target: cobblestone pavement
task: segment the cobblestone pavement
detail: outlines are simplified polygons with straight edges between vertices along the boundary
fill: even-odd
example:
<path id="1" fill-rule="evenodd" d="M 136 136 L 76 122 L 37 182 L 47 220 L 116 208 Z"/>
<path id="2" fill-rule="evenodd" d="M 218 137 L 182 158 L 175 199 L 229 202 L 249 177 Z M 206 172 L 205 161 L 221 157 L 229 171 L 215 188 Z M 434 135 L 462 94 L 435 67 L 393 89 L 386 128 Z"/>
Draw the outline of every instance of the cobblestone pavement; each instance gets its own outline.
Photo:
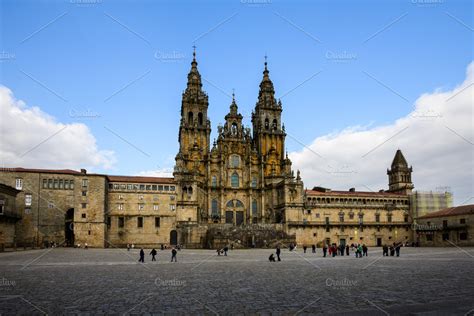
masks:
<path id="1" fill-rule="evenodd" d="M 369 257 L 356 258 L 352 255 L 348 257 L 322 258 L 320 248 L 315 256 L 310 250 L 305 254 L 299 249 L 295 252 L 282 251 L 282 262 L 268 263 L 268 257 L 272 250 L 231 250 L 228 257 L 218 256 L 214 250 L 183 250 L 178 253 L 178 263 L 170 263 L 170 251 L 158 251 L 158 262 L 151 262 L 147 251 L 145 264 L 138 264 L 138 250 L 127 251 L 119 249 L 68 249 L 62 248 L 0 253 L 0 311 L 1 315 L 20 314 L 77 314 L 85 315 L 106 314 L 280 314 L 284 315 L 321 313 L 367 315 L 409 314 L 414 315 L 474 315 L 474 248 L 402 248 L 400 257 L 381 257 L 381 248 L 369 249 Z"/>

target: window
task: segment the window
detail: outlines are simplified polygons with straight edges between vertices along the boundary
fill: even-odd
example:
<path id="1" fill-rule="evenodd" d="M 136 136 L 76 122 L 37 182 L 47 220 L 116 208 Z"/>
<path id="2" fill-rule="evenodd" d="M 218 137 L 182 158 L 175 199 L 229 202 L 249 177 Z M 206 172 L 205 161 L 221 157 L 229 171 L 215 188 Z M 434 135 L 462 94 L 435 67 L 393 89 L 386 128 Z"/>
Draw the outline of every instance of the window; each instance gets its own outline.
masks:
<path id="1" fill-rule="evenodd" d="M 426 235 L 426 240 L 429 241 L 433 241 L 433 235 L 429 234 Z"/>
<path id="2" fill-rule="evenodd" d="M 404 214 L 404 222 L 408 222 L 409 217 L 408 216 L 407 214 Z"/>
<path id="3" fill-rule="evenodd" d="M 120 189 L 120 185 L 118 184 L 114 184 L 113 186 L 114 190 L 119 190 Z"/>
<path id="4" fill-rule="evenodd" d="M 231 177 L 231 187 L 235 188 L 239 187 L 239 175 L 235 172 L 234 172 Z"/>
<path id="5" fill-rule="evenodd" d="M 48 202 L 48 208 L 51 209 L 55 207 L 54 203 L 52 202 Z"/>
<path id="6" fill-rule="evenodd" d="M 176 207 L 176 205 L 172 204 L 170 204 L 170 209 L 171 211 L 175 211 Z"/>
<path id="7" fill-rule="evenodd" d="M 138 210 L 144 210 L 144 206 L 146 206 L 142 203 L 141 203 L 139 204 L 138 205 Z"/>
<path id="8" fill-rule="evenodd" d="M 193 112 L 189 112 L 188 115 L 188 123 L 189 125 L 193 125 Z"/>
<path id="9" fill-rule="evenodd" d="M 54 189 L 58 189 L 59 187 L 58 179 L 54 179 Z"/>
<path id="10" fill-rule="evenodd" d="M 169 186 L 165 185 L 164 187 L 164 191 L 169 191 Z"/>
<path id="11" fill-rule="evenodd" d="M 87 191 L 82 191 L 82 196 L 87 196 Z"/>
<path id="12" fill-rule="evenodd" d="M 212 176 L 211 181 L 211 187 L 217 187 L 217 178 L 216 176 Z"/>
<path id="13" fill-rule="evenodd" d="M 45 189 L 47 188 L 47 179 L 43 179 L 42 184 L 43 182 L 43 187 L 42 185 L 43 189 Z"/>
<path id="14" fill-rule="evenodd" d="M 252 215 L 253 217 L 257 217 L 258 213 L 258 207 L 257 200 L 253 200 L 252 203 Z"/>
<path id="15" fill-rule="evenodd" d="M 326 232 L 330 232 L 330 227 L 328 226 L 326 226 Z"/>
<path id="16" fill-rule="evenodd" d="M 123 199 L 123 195 L 119 194 L 118 197 L 118 199 Z"/>
<path id="17" fill-rule="evenodd" d="M 275 118 L 272 123 L 272 128 L 273 130 L 277 130 L 277 124 L 278 126 L 277 121 Z"/>
<path id="18" fill-rule="evenodd" d="M 163 191 L 163 185 L 158 185 L 158 191 Z"/>
<path id="19" fill-rule="evenodd" d="M 387 222 L 390 222 L 388 223 L 392 222 L 392 214 L 387 214 Z"/>
<path id="20" fill-rule="evenodd" d="M 364 215 L 363 214 L 359 214 L 359 224 L 362 225 L 363 223 L 363 217 Z"/>
<path id="21" fill-rule="evenodd" d="M 86 218 L 86 213 L 82 213 L 81 216 L 82 218 Z"/>
<path id="22" fill-rule="evenodd" d="M 146 190 L 151 190 L 151 185 L 146 185 Z"/>
<path id="23" fill-rule="evenodd" d="M 160 227 L 160 217 L 155 217 L 155 227 L 158 228 Z"/>
<path id="24" fill-rule="evenodd" d="M 50 179 L 48 181 L 48 188 L 51 189 L 53 188 L 53 181 L 54 180 Z"/>
<path id="25" fill-rule="evenodd" d="M 83 179 L 82 182 L 82 187 L 88 187 L 88 179 Z"/>
<path id="26" fill-rule="evenodd" d="M 111 217 L 109 216 L 107 216 L 107 227 L 110 228 L 111 226 Z"/>
<path id="27" fill-rule="evenodd" d="M 380 214 L 375 214 L 375 222 L 380 222 Z"/>
<path id="28" fill-rule="evenodd" d="M 87 203 L 81 203 L 82 208 L 86 208 L 87 207 Z"/>
<path id="29" fill-rule="evenodd" d="M 64 183 L 63 179 L 60 179 L 59 182 L 59 189 L 63 189 L 64 187 Z"/>
<path id="30" fill-rule="evenodd" d="M 118 211 L 119 210 L 123 210 L 123 205 L 124 204 L 121 203 L 117 204 Z"/>
<path id="31" fill-rule="evenodd" d="M 443 220 L 443 228 L 447 228 L 448 226 L 448 221 L 447 220 Z"/>
<path id="32" fill-rule="evenodd" d="M 69 189 L 69 181 L 68 180 L 64 180 L 64 189 Z"/>
<path id="33" fill-rule="evenodd" d="M 354 219 L 354 213 L 349 213 L 349 217 L 350 219 Z"/>
<path id="34" fill-rule="evenodd" d="M 218 206 L 218 201 L 215 199 L 213 199 L 211 203 L 211 213 L 213 217 L 217 217 L 219 215 Z"/>
<path id="35" fill-rule="evenodd" d="M 154 204 L 153 206 L 153 210 L 156 211 L 160 210 L 159 209 L 159 205 L 158 204 Z"/>
<path id="36" fill-rule="evenodd" d="M 175 200 L 175 196 L 174 195 L 170 195 L 170 200 L 173 201 Z"/>
<path id="37" fill-rule="evenodd" d="M 30 194 L 25 194 L 25 206 L 31 206 L 32 202 L 32 195 Z"/>
<path id="38" fill-rule="evenodd" d="M 460 224 L 466 224 L 466 219 L 462 218 L 464 219 L 460 219 Z"/>
<path id="39" fill-rule="evenodd" d="M 124 226 L 124 217 L 119 217 L 118 220 L 118 226 L 119 228 L 123 228 Z"/>
<path id="40" fill-rule="evenodd" d="M 15 188 L 18 190 L 22 190 L 23 184 L 23 179 L 19 178 L 16 179 L 16 184 Z"/>
<path id="41" fill-rule="evenodd" d="M 152 185 L 152 190 L 155 191 L 157 190 L 157 185 Z"/>
<path id="42" fill-rule="evenodd" d="M 240 164 L 240 156 L 236 155 L 232 155 L 231 158 L 231 167 L 234 168 L 238 168 Z"/>
<path id="43" fill-rule="evenodd" d="M 132 184 L 128 184 L 127 186 L 127 190 L 133 190 L 133 185 Z"/>
<path id="44" fill-rule="evenodd" d="M 269 128 L 269 121 L 267 117 L 265 120 L 265 129 L 268 130 Z"/>
<path id="45" fill-rule="evenodd" d="M 171 191 L 175 191 L 175 186 L 170 186 L 169 189 Z"/>
<path id="46" fill-rule="evenodd" d="M 255 176 L 252 177 L 251 186 L 253 188 L 257 188 L 257 177 Z"/>
<path id="47" fill-rule="evenodd" d="M 137 217 L 137 226 L 138 228 L 142 228 L 143 226 L 143 217 Z"/>
<path id="48" fill-rule="evenodd" d="M 329 217 L 325 217 L 325 224 L 327 225 L 331 224 L 330 223 Z"/>
<path id="49" fill-rule="evenodd" d="M 467 232 L 460 232 L 459 235 L 459 240 L 467 240 Z"/>
<path id="50" fill-rule="evenodd" d="M 145 185 L 141 185 L 143 184 L 139 185 L 139 189 L 141 190 L 145 190 Z"/>
<path id="51" fill-rule="evenodd" d="M 71 190 L 74 189 L 74 180 L 70 180 L 69 186 Z"/>
<path id="52" fill-rule="evenodd" d="M 200 126 L 203 125 L 203 115 L 200 111 L 200 113 L 198 113 L 198 123 Z"/>
<path id="53" fill-rule="evenodd" d="M 340 222 L 344 222 L 344 213 L 339 213 L 339 220 Z"/>

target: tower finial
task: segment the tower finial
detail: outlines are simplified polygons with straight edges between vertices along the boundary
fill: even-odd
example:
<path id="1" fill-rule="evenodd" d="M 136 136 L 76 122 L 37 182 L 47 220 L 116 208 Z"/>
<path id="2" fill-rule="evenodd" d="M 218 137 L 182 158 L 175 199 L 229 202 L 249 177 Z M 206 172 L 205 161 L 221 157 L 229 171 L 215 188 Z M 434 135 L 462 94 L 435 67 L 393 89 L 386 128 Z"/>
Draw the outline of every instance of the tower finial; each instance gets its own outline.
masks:
<path id="1" fill-rule="evenodd" d="M 234 102 L 235 100 L 235 90 L 233 87 L 232 92 L 232 98 Z"/>
<path id="2" fill-rule="evenodd" d="M 195 45 L 191 46 L 193 47 L 193 60 L 195 60 L 196 54 L 196 46 Z"/>
<path id="3" fill-rule="evenodd" d="M 267 57 L 268 57 L 266 53 L 265 54 L 264 58 L 265 60 L 264 64 L 265 66 L 265 70 L 267 70 Z"/>

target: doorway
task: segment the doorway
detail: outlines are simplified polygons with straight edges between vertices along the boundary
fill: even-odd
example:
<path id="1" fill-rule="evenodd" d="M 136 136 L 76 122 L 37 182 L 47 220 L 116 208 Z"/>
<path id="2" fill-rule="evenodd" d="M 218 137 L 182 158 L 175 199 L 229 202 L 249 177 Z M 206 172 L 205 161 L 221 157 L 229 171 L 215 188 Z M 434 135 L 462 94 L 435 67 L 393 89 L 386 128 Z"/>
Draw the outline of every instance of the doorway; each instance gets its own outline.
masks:
<path id="1" fill-rule="evenodd" d="M 381 247 L 382 245 L 382 238 L 377 238 L 377 239 L 376 243 L 377 247 Z"/>
<path id="2" fill-rule="evenodd" d="M 73 247 L 74 245 L 74 210 L 72 207 L 70 210 L 69 208 L 65 215 L 65 245 L 69 247 Z"/>
<path id="3" fill-rule="evenodd" d="M 170 245 L 174 246 L 178 244 L 178 240 L 177 231 L 175 230 L 171 230 L 170 235 Z"/>

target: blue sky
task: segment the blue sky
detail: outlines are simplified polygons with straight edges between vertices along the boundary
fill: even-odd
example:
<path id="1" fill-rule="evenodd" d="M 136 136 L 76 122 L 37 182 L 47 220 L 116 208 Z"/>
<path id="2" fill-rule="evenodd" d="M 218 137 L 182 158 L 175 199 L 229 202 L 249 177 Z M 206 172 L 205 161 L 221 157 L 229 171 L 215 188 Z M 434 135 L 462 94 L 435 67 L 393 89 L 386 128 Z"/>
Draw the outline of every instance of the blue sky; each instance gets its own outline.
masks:
<path id="1" fill-rule="evenodd" d="M 142 171 L 172 167 L 178 147 L 177 142 L 181 94 L 185 87 L 194 43 L 197 47 L 198 67 L 204 79 L 204 89 L 209 95 L 209 114 L 213 128 L 212 137 L 229 108 L 231 91 L 235 89 L 239 110 L 247 116 L 255 105 L 263 68 L 264 54 L 268 55 L 270 74 L 275 86 L 277 96 L 283 96 L 283 118 L 288 134 L 287 147 L 290 152 L 297 151 L 318 137 L 339 131 L 350 126 L 377 126 L 388 124 L 413 111 L 415 101 L 421 94 L 441 89 L 452 89 L 464 80 L 466 68 L 473 59 L 473 29 L 472 2 L 439 0 L 379 1 L 287 1 L 261 0 L 223 1 L 120 1 L 68 0 L 64 1 L 2 1 L 1 36 L 2 63 L 1 84 L 11 90 L 16 99 L 22 100 L 29 106 L 36 106 L 62 123 L 83 123 L 89 127 L 100 149 L 114 151 L 117 160 L 111 170 L 104 170 L 103 166 L 93 166 L 94 171 L 118 174 L 134 174 Z M 70 113 L 87 112 L 100 115 L 93 118 L 79 118 Z M 168 60 L 159 57 L 170 55 L 175 57 Z"/>

